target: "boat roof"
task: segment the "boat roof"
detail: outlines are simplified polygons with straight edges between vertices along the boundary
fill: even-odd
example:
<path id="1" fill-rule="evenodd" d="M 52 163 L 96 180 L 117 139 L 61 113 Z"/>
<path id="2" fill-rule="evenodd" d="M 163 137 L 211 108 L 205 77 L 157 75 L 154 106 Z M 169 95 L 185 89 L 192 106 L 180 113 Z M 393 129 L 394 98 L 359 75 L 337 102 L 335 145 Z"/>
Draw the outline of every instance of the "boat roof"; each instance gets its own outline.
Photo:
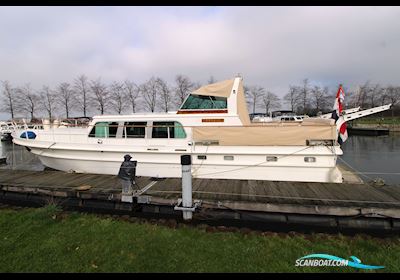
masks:
<path id="1" fill-rule="evenodd" d="M 175 119 L 193 117 L 193 115 L 191 114 L 178 114 L 175 112 L 169 112 L 167 113 L 140 113 L 121 115 L 103 115 L 95 116 L 94 115 L 93 120 L 132 120 L 132 117 L 138 118 L 145 118 L 150 120 L 153 119 L 157 119 L 161 118 L 166 119 L 174 118 Z M 194 116 L 198 117 L 221 117 L 221 114 L 199 113 Z M 228 116 L 230 115 L 225 115 Z"/>

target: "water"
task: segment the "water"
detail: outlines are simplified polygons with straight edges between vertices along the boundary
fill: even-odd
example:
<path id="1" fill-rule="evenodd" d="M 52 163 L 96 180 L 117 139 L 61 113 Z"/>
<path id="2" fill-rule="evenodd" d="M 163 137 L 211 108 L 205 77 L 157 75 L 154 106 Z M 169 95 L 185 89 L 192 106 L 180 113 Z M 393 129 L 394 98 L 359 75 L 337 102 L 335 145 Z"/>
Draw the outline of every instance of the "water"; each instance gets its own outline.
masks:
<path id="1" fill-rule="evenodd" d="M 386 184 L 400 184 L 400 134 L 393 134 L 386 136 L 350 136 L 346 142 L 342 146 L 344 154 L 341 158 L 357 171 L 368 173 L 360 176 L 365 181 L 369 181 L 376 178 L 381 178 L 385 180 Z M 14 168 L 16 169 L 42 171 L 45 167 L 39 162 L 38 158 L 21 146 L 14 145 L 10 142 L 1 142 L 0 156 L 7 157 L 7 165 L 1 165 L 0 169 L 9 169 Z M 343 164 L 343 161 L 339 159 L 338 163 Z M 383 173 L 381 174 L 370 174 L 372 173 Z"/>
<path id="2" fill-rule="evenodd" d="M 393 133 L 386 136 L 352 136 L 341 146 L 344 154 L 341 158 L 356 170 L 366 174 L 360 176 L 366 182 L 376 178 L 380 178 L 384 179 L 386 184 L 400 184 L 400 133 Z M 343 164 L 341 160 L 337 162 Z M 380 174 L 371 174 L 373 173 L 382 173 Z"/>
<path id="3" fill-rule="evenodd" d="M 15 145 L 11 142 L 5 141 L 1 141 L 0 158 L 7 158 L 7 165 L 0 165 L 0 169 L 11 169 L 24 170 L 43 171 L 45 167 L 41 163 L 39 159 L 34 155 L 26 150 L 26 148 L 21 146 Z"/>

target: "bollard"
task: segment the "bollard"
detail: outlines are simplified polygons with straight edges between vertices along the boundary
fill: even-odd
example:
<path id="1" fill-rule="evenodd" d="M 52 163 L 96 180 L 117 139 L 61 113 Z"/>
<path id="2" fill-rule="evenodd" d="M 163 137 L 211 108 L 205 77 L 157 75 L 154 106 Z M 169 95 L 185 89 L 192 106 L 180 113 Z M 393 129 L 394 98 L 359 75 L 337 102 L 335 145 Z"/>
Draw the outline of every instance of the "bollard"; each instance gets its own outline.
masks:
<path id="1" fill-rule="evenodd" d="M 182 155 L 181 157 L 182 173 L 182 206 L 185 208 L 191 208 L 193 207 L 192 202 L 192 184 L 191 163 L 191 156 L 189 155 Z M 191 220 L 192 218 L 192 211 L 188 210 L 183 210 L 183 219 L 186 220 Z"/>

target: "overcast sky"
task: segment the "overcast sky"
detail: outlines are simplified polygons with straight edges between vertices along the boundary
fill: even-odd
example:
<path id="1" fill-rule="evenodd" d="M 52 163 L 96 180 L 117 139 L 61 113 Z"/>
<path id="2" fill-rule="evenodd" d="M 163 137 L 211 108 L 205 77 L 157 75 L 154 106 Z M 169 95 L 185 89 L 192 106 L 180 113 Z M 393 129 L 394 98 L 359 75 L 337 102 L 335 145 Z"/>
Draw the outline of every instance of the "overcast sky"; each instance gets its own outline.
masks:
<path id="1" fill-rule="evenodd" d="M 237 72 L 243 75 L 245 85 L 261 85 L 281 96 L 287 93 L 289 84 L 300 84 L 305 77 L 315 83 L 334 87 L 341 82 L 349 89 L 368 80 L 399 85 L 400 63 L 400 7 L 394 7 L 0 7 L 0 80 L 9 80 L 15 87 L 29 82 L 36 89 L 45 84 L 52 86 L 64 81 L 71 82 L 78 74 L 86 74 L 91 80 L 101 76 L 104 81 L 130 79 L 138 83 L 145 81 L 153 75 L 161 77 L 172 83 L 175 75 L 181 73 L 187 75 L 194 81 L 205 83 L 212 74 L 218 81 L 233 78 Z"/>

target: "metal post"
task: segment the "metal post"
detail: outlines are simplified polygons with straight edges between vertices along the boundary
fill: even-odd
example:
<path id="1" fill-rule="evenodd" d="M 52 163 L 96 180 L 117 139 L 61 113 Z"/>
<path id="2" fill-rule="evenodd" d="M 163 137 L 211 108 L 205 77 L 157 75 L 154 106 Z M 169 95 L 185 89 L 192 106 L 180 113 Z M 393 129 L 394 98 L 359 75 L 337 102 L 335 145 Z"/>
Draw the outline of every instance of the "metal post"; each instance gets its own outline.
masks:
<path id="1" fill-rule="evenodd" d="M 15 168 L 15 150 L 14 145 L 15 145 L 13 141 L 12 154 L 12 170 L 16 169 Z"/>
<path id="2" fill-rule="evenodd" d="M 187 208 L 191 208 L 193 207 L 192 202 L 192 184 L 191 163 L 191 156 L 189 155 L 182 155 L 181 157 L 182 173 L 182 206 Z M 184 209 L 183 214 L 183 218 L 184 220 L 188 220 L 192 219 L 192 211 L 185 211 Z"/>

